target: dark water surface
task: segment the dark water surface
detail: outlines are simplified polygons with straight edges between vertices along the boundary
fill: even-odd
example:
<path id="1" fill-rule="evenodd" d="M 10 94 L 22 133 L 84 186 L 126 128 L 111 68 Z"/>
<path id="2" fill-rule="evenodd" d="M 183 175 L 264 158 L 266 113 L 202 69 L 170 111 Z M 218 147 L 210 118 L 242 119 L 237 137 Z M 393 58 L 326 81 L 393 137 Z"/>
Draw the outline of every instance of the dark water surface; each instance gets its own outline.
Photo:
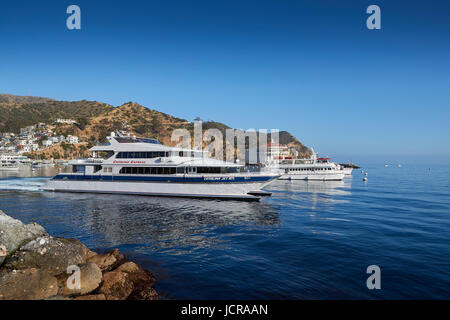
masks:
<path id="1" fill-rule="evenodd" d="M 47 178 L 19 178 L 0 176 L 0 210 L 25 222 L 35 221 L 42 225 L 54 236 L 78 238 L 91 249 L 101 251 L 117 247 L 129 257 L 154 272 L 158 280 L 157 289 L 169 298 L 220 299 L 224 298 L 249 299 L 280 299 L 427 298 L 450 299 L 450 166 L 421 166 L 385 167 L 381 165 L 367 165 L 368 181 L 363 183 L 361 170 L 355 170 L 353 176 L 341 182 L 328 182 L 278 181 L 265 188 L 274 194 L 258 203 L 131 196 L 52 193 L 38 191 Z M 381 267 L 381 290 L 368 290 L 366 286 L 366 267 L 374 264 Z M 48 170 L 33 175 L 47 175 L 53 172 Z"/>

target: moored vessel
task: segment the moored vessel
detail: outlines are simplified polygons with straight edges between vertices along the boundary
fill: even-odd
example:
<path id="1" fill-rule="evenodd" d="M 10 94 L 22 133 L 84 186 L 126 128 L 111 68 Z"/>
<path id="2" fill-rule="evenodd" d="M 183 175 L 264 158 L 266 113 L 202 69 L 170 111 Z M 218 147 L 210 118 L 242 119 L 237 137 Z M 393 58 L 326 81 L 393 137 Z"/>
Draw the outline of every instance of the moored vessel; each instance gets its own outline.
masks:
<path id="1" fill-rule="evenodd" d="M 333 181 L 338 181 L 343 179 L 345 175 L 345 172 L 338 163 L 331 162 L 331 158 L 317 158 L 317 155 L 312 148 L 312 153 L 311 157 L 306 159 L 302 159 L 290 157 L 285 157 L 278 161 L 278 167 L 285 172 L 279 179 L 282 180 L 310 180 Z M 272 164 L 272 167 L 277 166 Z"/>
<path id="2" fill-rule="evenodd" d="M 16 156 L 3 154 L 4 155 L 0 155 L 0 171 L 18 171 L 20 166 L 20 162 L 14 157 Z"/>

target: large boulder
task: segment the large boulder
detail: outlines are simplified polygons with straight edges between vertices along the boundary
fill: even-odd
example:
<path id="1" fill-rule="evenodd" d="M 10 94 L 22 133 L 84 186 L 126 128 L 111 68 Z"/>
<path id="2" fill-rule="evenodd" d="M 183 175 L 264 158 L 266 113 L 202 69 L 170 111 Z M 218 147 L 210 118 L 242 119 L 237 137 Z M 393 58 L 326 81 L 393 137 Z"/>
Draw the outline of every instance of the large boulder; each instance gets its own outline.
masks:
<path id="1" fill-rule="evenodd" d="M 53 275 L 57 275 L 62 273 L 66 273 L 68 266 L 84 264 L 91 257 L 95 254 L 86 247 L 78 240 L 74 239 L 54 238 L 50 236 L 38 237 L 22 246 L 5 260 L 4 267 L 11 270 L 18 269 L 39 268 L 47 271 Z"/>
<path id="2" fill-rule="evenodd" d="M 45 299 L 56 295 L 58 290 L 57 279 L 49 273 L 43 270 L 33 268 L 24 270 L 12 271 L 0 277 L 0 300 L 36 300 Z"/>
<path id="3" fill-rule="evenodd" d="M 119 271 L 124 272 L 128 274 L 130 279 L 135 285 L 144 284 L 147 286 L 152 287 L 155 283 L 155 279 L 153 275 L 148 271 L 141 269 L 138 265 L 133 262 L 126 262 L 117 268 L 115 271 Z"/>
<path id="4" fill-rule="evenodd" d="M 131 294 L 127 299 L 134 300 L 158 300 L 158 295 L 156 291 L 153 287 L 155 283 L 155 278 L 152 273 L 146 270 L 141 269 L 138 265 L 133 262 L 127 262 L 119 266 L 115 271 L 127 273 L 129 278 L 133 283 L 134 288 Z"/>
<path id="5" fill-rule="evenodd" d="M 94 263 L 104 272 L 110 271 L 114 269 L 126 261 L 125 257 L 122 255 L 118 249 L 114 249 L 104 254 L 102 254 L 94 255 L 88 259 L 89 262 L 93 262 Z"/>
<path id="6" fill-rule="evenodd" d="M 102 281 L 102 273 L 98 266 L 91 262 L 87 263 L 79 266 L 80 285 L 79 287 L 73 286 L 73 282 L 71 286 L 67 285 L 75 278 L 76 274 L 63 274 L 58 277 L 59 289 L 59 294 L 63 296 L 85 295 L 97 289 Z"/>
<path id="7" fill-rule="evenodd" d="M 134 286 L 127 273 L 118 271 L 112 271 L 104 274 L 103 278 L 103 282 L 99 290 L 99 293 L 104 294 L 107 300 L 123 300 L 127 299 L 132 292 L 133 292 Z"/>
<path id="8" fill-rule="evenodd" d="M 7 256 L 15 252 L 19 247 L 36 238 L 40 236 L 44 236 L 48 235 L 43 227 L 35 223 L 31 223 L 26 225 L 22 223 L 22 222 L 7 215 L 2 211 L 0 209 L 0 264 L 1 266 Z"/>

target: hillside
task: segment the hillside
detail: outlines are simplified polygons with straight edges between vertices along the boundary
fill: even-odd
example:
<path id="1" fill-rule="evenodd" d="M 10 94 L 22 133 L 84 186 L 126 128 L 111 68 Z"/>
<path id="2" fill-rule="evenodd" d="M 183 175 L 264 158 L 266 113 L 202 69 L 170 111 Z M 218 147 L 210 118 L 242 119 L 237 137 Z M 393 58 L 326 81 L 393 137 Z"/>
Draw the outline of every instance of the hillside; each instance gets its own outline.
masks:
<path id="1" fill-rule="evenodd" d="M 106 136 L 113 130 L 125 130 L 138 136 L 154 137 L 166 145 L 176 144 L 170 140 L 173 129 L 184 128 L 190 131 L 193 138 L 193 123 L 143 106 L 133 102 L 129 102 L 117 107 L 100 102 L 83 100 L 70 102 L 53 100 L 48 98 L 32 97 L 26 97 L 0 94 L 0 132 L 11 132 L 18 133 L 20 128 L 41 122 L 51 124 L 58 118 L 67 118 L 76 120 L 79 125 L 51 125 L 54 132 L 59 135 L 74 135 L 79 137 L 81 142 L 85 142 L 88 147 L 105 140 Z M 310 150 L 288 132 L 280 130 L 280 143 L 295 146 L 301 155 L 309 156 Z M 203 129 L 217 128 L 225 135 L 225 130 L 231 127 L 221 123 L 211 121 L 203 123 Z M 66 150 L 65 155 L 80 155 L 80 150 L 74 150 L 72 154 Z"/>
<path id="2" fill-rule="evenodd" d="M 114 109 L 114 107 L 104 103 L 88 101 L 85 100 L 72 102 L 49 100 L 48 101 L 42 100 L 38 102 L 27 102 L 30 101 L 39 101 L 32 99 L 23 99 L 9 97 L 0 102 L 0 132 L 13 132 L 18 133 L 21 128 L 26 126 L 35 124 L 39 122 L 50 123 L 59 118 L 70 118 L 76 120 L 80 123 L 84 123 L 90 118 L 101 115 Z"/>
<path id="3" fill-rule="evenodd" d="M 41 97 L 27 96 L 19 96 L 8 94 L 0 94 L 0 103 L 35 103 L 52 101 L 53 99 Z"/>
<path id="4" fill-rule="evenodd" d="M 310 156 L 311 152 L 309 148 L 304 145 L 295 137 L 288 132 L 286 131 L 280 131 L 279 134 L 279 143 L 294 147 L 296 148 L 300 155 L 306 156 Z"/>

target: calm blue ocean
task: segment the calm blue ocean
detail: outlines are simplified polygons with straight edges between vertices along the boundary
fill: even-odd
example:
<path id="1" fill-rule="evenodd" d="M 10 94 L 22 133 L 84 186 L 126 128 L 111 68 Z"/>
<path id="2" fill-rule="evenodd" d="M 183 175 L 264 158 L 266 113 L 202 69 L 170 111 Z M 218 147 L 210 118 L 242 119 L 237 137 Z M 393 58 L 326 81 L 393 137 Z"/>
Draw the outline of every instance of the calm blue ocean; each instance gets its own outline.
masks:
<path id="1" fill-rule="evenodd" d="M 130 258 L 154 272 L 157 278 L 157 290 L 167 298 L 187 299 L 450 299 L 450 166 L 434 166 L 409 165 L 385 167 L 381 164 L 363 166 L 368 173 L 368 181 L 363 183 L 361 170 L 355 170 L 352 176 L 341 182 L 328 182 L 278 181 L 265 188 L 274 194 L 258 203 L 131 196 L 48 193 L 39 191 L 39 187 L 47 178 L 0 178 L 0 210 L 25 222 L 35 221 L 42 225 L 54 236 L 77 238 L 93 250 L 102 251 L 117 247 Z M 381 290 L 368 290 L 366 285 L 368 265 L 378 265 L 381 269 Z"/>

